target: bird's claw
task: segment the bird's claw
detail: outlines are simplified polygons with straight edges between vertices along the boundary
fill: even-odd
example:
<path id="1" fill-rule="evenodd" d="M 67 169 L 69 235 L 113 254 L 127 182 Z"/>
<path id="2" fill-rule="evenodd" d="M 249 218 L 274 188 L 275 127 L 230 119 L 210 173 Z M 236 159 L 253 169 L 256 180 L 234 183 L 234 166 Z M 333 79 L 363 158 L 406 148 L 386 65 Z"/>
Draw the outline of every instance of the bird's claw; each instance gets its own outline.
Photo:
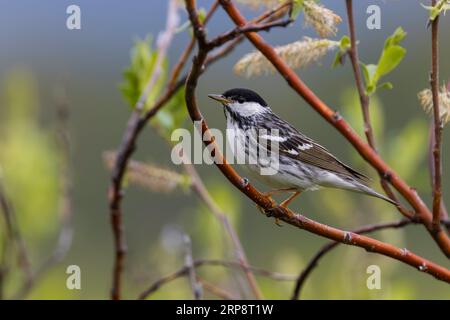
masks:
<path id="1" fill-rule="evenodd" d="M 260 212 L 270 218 L 271 217 L 273 217 L 273 210 L 277 208 L 276 204 L 274 207 L 267 209 L 265 209 L 258 205 L 256 205 L 256 206 Z M 279 218 L 275 218 L 275 224 L 280 227 L 282 227 L 282 225 Z"/>
<path id="2" fill-rule="evenodd" d="M 275 224 L 280 227 L 282 227 L 282 225 L 279 218 L 275 218 Z"/>

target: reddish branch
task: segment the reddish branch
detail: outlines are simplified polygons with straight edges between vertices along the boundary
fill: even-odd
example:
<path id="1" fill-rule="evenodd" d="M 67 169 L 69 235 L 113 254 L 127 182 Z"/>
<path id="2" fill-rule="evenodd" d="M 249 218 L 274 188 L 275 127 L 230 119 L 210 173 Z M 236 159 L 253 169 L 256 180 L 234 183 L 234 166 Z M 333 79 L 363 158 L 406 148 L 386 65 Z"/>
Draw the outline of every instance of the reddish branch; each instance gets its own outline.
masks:
<path id="1" fill-rule="evenodd" d="M 198 18 L 194 0 L 187 0 L 186 5 L 189 16 L 194 29 L 194 33 L 197 39 L 198 47 L 198 54 L 194 57 L 192 66 L 186 82 L 186 90 L 185 97 L 189 113 L 192 121 L 201 121 L 201 135 L 206 137 L 205 141 L 212 141 L 207 146 L 208 150 L 215 153 L 216 164 L 219 169 L 231 183 L 270 215 L 292 225 L 310 232 L 345 244 L 357 246 L 371 252 L 375 252 L 403 262 L 422 271 L 432 275 L 436 278 L 450 283 L 450 271 L 445 268 L 412 253 L 374 239 L 321 224 L 289 210 L 275 205 L 273 200 L 256 190 L 247 180 L 240 177 L 237 173 L 226 161 L 220 152 L 198 107 L 195 92 L 199 78 L 208 54 L 209 48 L 204 29 Z M 261 51 L 275 64 L 271 59 L 278 58 L 271 47 L 263 42 L 257 34 L 251 32 L 245 34 L 256 46 Z M 236 24 L 242 26 L 247 24 L 244 19 L 233 5 L 228 1 L 221 1 L 222 6 L 231 16 L 236 18 Z M 321 101 L 314 96 L 309 96 L 309 100 Z M 339 119 L 335 119 L 334 123 L 342 123 Z M 306 87 L 300 82 L 302 90 Z M 272 55 L 266 54 L 272 51 Z M 283 71 L 292 72 L 288 69 Z M 308 91 L 309 95 L 313 93 Z"/>
<path id="2" fill-rule="evenodd" d="M 430 176 L 431 186 L 432 190 L 434 187 L 434 183 L 435 179 L 434 177 L 435 173 L 434 166 L 435 165 L 433 153 L 433 149 L 435 144 L 434 136 L 434 119 L 432 119 L 430 125 L 429 133 L 428 152 L 428 164 Z M 443 224 L 446 228 L 449 233 L 450 233 L 450 224 L 446 223 L 449 219 L 449 215 L 443 198 L 441 198 L 441 224 Z"/>
<path id="3" fill-rule="evenodd" d="M 290 86 L 309 104 L 324 118 L 331 124 L 350 142 L 366 161 L 372 165 L 378 172 L 382 176 L 386 178 L 410 204 L 416 212 L 418 217 L 427 229 L 437 243 L 444 254 L 450 258 L 450 239 L 448 235 L 441 230 L 434 230 L 432 223 L 432 214 L 417 193 L 415 189 L 411 187 L 397 175 L 375 151 L 357 135 L 351 127 L 343 118 L 339 113 L 333 110 L 324 103 L 298 76 L 276 53 L 273 47 L 266 43 L 260 35 L 255 32 L 249 32 L 244 35 L 272 64 L 285 79 Z M 228 0 L 220 0 L 222 6 L 237 26 L 244 26 L 248 23 L 235 6 Z M 193 110 L 193 116 L 200 119 L 200 114 Z M 202 50 L 200 50 L 198 57 L 202 58 Z"/>
<path id="4" fill-rule="evenodd" d="M 433 199 L 433 223 L 432 223 L 435 233 L 442 232 L 440 224 L 441 216 L 442 181 L 441 153 L 442 125 L 440 117 L 439 94 L 439 75 L 438 71 L 439 59 L 438 33 L 439 27 L 439 15 L 431 22 L 431 37 L 432 35 L 431 44 L 432 49 L 431 60 L 432 58 L 431 67 L 430 83 L 432 95 L 433 105 L 434 131 L 434 137 L 433 156 L 434 160 Z M 432 0 L 432 6 L 436 6 L 436 0 Z"/>

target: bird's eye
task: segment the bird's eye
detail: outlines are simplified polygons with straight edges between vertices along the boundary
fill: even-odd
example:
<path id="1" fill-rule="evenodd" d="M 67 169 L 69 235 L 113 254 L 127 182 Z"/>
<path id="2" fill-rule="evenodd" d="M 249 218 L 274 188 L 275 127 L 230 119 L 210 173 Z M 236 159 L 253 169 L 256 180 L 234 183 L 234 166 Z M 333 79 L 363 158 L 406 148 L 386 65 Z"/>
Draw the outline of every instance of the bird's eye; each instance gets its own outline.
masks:
<path id="1" fill-rule="evenodd" d="M 242 103 L 241 104 L 245 102 L 243 98 L 239 98 L 237 99 L 238 103 Z"/>

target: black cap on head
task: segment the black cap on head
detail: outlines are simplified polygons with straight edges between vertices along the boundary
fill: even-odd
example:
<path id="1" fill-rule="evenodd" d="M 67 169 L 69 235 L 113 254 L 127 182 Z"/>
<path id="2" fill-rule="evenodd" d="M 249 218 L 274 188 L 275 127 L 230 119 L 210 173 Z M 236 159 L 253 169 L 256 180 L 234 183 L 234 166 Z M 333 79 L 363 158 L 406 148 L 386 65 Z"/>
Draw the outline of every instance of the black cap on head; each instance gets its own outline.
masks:
<path id="1" fill-rule="evenodd" d="M 255 102 L 260 104 L 263 106 L 267 106 L 267 103 L 255 92 L 249 89 L 243 88 L 235 88 L 233 89 L 227 90 L 227 91 L 223 93 L 223 96 L 232 100 L 236 101 L 240 103 L 249 102 Z"/>

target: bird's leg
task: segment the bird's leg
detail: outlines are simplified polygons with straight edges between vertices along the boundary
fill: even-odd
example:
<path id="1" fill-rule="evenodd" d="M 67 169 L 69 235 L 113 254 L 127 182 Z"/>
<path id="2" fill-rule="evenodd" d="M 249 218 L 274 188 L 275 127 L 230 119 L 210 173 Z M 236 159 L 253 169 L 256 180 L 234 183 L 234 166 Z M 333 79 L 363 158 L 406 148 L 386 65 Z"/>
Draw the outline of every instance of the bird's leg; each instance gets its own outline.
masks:
<path id="1" fill-rule="evenodd" d="M 281 189 L 277 189 L 261 193 L 265 196 L 270 197 L 273 195 L 279 194 L 285 192 L 292 192 L 298 190 L 294 188 L 283 188 Z"/>
<path id="2" fill-rule="evenodd" d="M 299 195 L 302 193 L 300 191 L 296 191 L 279 205 L 279 206 L 287 209 L 287 205 L 294 199 Z M 280 222 L 279 218 L 275 218 L 275 224 L 276 224 L 281 227 L 282 226 Z"/>
<path id="3" fill-rule="evenodd" d="M 290 196 L 287 200 L 283 201 L 280 205 L 284 207 L 286 205 L 291 201 L 298 195 L 301 193 L 295 190 L 298 190 L 294 188 L 283 188 L 281 189 L 277 189 L 262 193 L 264 196 L 269 197 L 272 201 L 272 195 L 273 195 L 285 192 L 294 192 L 294 194 Z M 258 205 L 257 204 L 257 208 L 262 212 L 260 213 L 266 214 L 265 210 Z M 278 218 L 275 218 L 275 222 L 278 226 L 282 226 Z"/>
<path id="4" fill-rule="evenodd" d="M 280 207 L 287 208 L 288 204 L 293 200 L 299 195 L 302 193 L 300 191 L 296 191 L 279 205 L 282 206 Z"/>

